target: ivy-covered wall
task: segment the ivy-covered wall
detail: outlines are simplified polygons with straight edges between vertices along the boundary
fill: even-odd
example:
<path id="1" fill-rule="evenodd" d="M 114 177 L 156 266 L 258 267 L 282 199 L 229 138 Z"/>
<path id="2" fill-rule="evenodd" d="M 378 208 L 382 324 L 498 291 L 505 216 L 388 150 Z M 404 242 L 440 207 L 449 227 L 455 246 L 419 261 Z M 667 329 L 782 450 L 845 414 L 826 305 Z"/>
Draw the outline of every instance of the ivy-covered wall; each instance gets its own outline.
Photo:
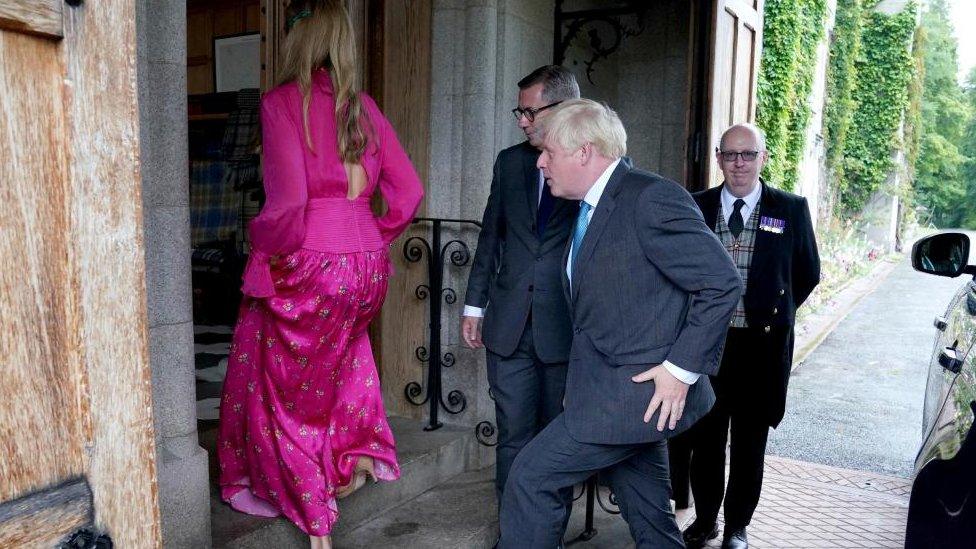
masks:
<path id="1" fill-rule="evenodd" d="M 766 133 L 770 160 L 764 171 L 764 178 L 772 185 L 789 190 L 794 189 L 797 181 L 797 168 L 804 150 L 806 129 L 811 115 L 809 99 L 813 84 L 817 47 L 823 36 L 827 5 L 826 0 L 766 0 L 764 11 L 763 47 L 757 93 L 757 123 Z"/>
<path id="2" fill-rule="evenodd" d="M 850 127 L 843 145 L 842 169 L 844 176 L 839 180 L 841 208 L 846 212 L 855 214 L 863 208 L 871 194 L 880 188 L 894 167 L 891 156 L 893 151 L 904 146 L 898 139 L 898 131 L 906 108 L 909 104 L 909 87 L 915 72 L 911 49 L 916 25 L 916 5 L 912 2 L 902 11 L 892 16 L 872 11 L 865 16 L 860 50 L 853 67 L 857 74 L 852 98 L 856 106 L 851 113 Z"/>
<path id="3" fill-rule="evenodd" d="M 892 170 L 891 153 L 895 147 L 904 147 L 897 140 L 898 130 L 910 97 L 910 87 L 915 73 L 912 52 L 917 8 L 913 2 L 897 15 L 886 15 L 872 11 L 878 0 L 838 0 L 830 44 L 823 132 L 827 158 L 828 204 L 836 203 L 835 212 L 844 215 L 859 213 L 872 193 L 879 188 Z M 770 158 L 763 175 L 770 184 L 792 191 L 798 179 L 797 168 L 805 147 L 805 130 L 811 115 L 809 101 L 816 61 L 817 44 L 823 39 L 827 4 L 825 0 L 767 0 L 765 4 L 763 50 L 757 94 L 757 124 L 766 131 Z"/>
<path id="4" fill-rule="evenodd" d="M 852 114 L 856 105 L 853 94 L 857 79 L 855 62 L 860 53 L 864 9 L 863 0 L 849 0 L 838 3 L 829 51 L 829 62 L 827 75 L 823 133 L 826 152 L 826 161 L 828 185 L 831 192 L 827 200 L 831 205 L 835 204 L 839 190 L 834 182 L 844 179 L 843 158 L 844 146 L 850 125 Z"/>

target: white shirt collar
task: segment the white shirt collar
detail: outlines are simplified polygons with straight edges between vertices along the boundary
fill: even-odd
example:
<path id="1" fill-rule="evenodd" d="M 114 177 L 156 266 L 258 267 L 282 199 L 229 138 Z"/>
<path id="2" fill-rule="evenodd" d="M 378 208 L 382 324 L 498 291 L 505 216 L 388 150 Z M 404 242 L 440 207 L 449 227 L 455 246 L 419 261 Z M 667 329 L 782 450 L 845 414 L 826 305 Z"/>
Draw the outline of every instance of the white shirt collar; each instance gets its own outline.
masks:
<path id="1" fill-rule="evenodd" d="M 605 190 L 611 176 L 620 162 L 619 157 L 608 166 L 585 195 L 583 201 L 590 205 L 595 210 L 601 197 Z"/>
<path id="2" fill-rule="evenodd" d="M 762 191 L 762 184 L 760 181 L 749 194 L 742 198 L 745 204 L 741 210 L 743 220 L 748 219 L 757 205 L 760 199 Z M 738 198 L 731 194 L 728 189 L 727 185 L 723 185 L 721 196 L 721 203 L 724 216 L 727 220 L 734 210 L 734 203 Z"/>

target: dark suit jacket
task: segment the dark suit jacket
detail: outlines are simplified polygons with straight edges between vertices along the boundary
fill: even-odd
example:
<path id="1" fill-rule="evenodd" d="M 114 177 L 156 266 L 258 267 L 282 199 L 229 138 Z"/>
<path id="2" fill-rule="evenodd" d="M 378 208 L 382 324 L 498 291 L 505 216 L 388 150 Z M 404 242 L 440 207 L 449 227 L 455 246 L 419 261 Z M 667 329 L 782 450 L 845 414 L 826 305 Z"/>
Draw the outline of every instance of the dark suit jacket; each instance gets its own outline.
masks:
<path id="1" fill-rule="evenodd" d="M 567 242 L 563 263 L 565 297 L 572 303 L 574 334 L 566 388 L 565 417 L 571 436 L 582 442 L 610 444 L 633 444 L 661 440 L 689 427 L 710 409 L 715 400 L 707 375 L 703 376 L 689 388 L 684 413 L 675 430 L 656 431 L 657 413 L 647 425 L 642 419 L 654 391 L 653 383 L 634 383 L 631 377 L 666 360 L 688 371 L 712 375 L 718 371 L 726 328 L 742 289 L 739 276 L 727 252 L 706 224 L 690 195 L 679 184 L 620 163 L 613 173 L 592 216 L 573 269 L 572 290 L 565 276 L 565 263 L 570 250 Z"/>
<path id="2" fill-rule="evenodd" d="M 483 340 L 489 351 L 507 357 L 514 352 L 521 338 L 530 310 L 532 333 L 536 354 L 542 361 L 550 363 L 567 361 L 572 335 L 569 312 L 561 290 L 561 255 L 578 211 L 578 202 L 556 199 L 542 238 L 537 235 L 536 221 L 538 206 L 539 172 L 535 165 L 540 152 L 526 142 L 500 151 L 495 163 L 491 189 L 465 296 L 465 304 L 486 309 L 483 327 Z"/>
<path id="3" fill-rule="evenodd" d="M 772 427 L 778 425 L 784 415 L 786 395 L 793 354 L 793 330 L 796 310 L 806 299 L 818 283 L 820 275 L 820 262 L 809 210 L 805 198 L 770 187 L 763 182 L 759 208 L 759 216 L 785 220 L 785 228 L 781 234 L 758 229 L 744 300 L 746 320 L 750 327 L 758 329 L 767 343 L 757 350 L 756 363 L 747 368 L 738 368 L 737 372 L 744 372 L 740 379 L 728 381 L 730 392 L 740 393 L 739 400 L 746 406 L 764 416 Z M 721 209 L 721 194 L 723 186 L 719 186 L 693 195 L 707 223 L 713 231 Z M 763 398 L 755 398 L 757 390 L 762 391 Z M 740 394 L 744 391 L 750 391 L 745 398 Z"/>

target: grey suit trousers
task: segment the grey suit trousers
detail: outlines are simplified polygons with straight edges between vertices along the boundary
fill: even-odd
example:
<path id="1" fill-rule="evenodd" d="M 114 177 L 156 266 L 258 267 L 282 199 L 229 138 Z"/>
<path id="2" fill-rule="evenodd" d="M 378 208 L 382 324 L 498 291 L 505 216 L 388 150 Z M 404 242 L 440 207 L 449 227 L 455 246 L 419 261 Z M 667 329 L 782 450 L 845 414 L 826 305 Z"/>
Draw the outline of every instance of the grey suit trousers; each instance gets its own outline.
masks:
<path id="1" fill-rule="evenodd" d="M 542 362 L 537 355 L 532 337 L 533 333 L 530 318 L 514 353 L 506 357 L 487 351 L 488 379 L 495 405 L 496 417 L 499 432 L 496 450 L 496 487 L 499 500 L 513 462 L 522 448 L 552 420 L 561 413 L 565 389 L 567 366 L 565 362 L 549 364 Z"/>
<path id="2" fill-rule="evenodd" d="M 500 517 L 501 537 L 498 545 L 499 549 L 550 549 L 558 547 L 562 541 L 570 508 L 561 492 L 585 480 L 599 470 L 612 489 L 638 548 L 684 548 L 683 541 L 671 510 L 666 441 L 627 445 L 611 445 L 580 442 L 570 437 L 562 413 L 524 448 L 516 459 L 504 491 Z"/>

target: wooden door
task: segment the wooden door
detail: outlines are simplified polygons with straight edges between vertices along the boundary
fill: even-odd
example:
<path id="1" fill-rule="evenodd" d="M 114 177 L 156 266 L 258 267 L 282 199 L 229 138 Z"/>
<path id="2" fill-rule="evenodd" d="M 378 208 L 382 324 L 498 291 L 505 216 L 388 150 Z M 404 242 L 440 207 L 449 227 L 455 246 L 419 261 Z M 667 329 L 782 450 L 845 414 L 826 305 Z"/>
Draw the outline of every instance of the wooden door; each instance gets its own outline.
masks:
<path id="1" fill-rule="evenodd" d="M 375 100 L 395 129 L 424 186 L 428 191 L 431 101 L 431 41 L 433 0 L 366 0 L 364 9 L 365 25 L 363 56 L 365 69 L 364 88 Z M 381 314 L 371 327 L 371 339 L 381 377 L 385 405 L 389 414 L 420 418 L 424 408 L 412 405 L 404 399 L 404 388 L 409 382 L 423 380 L 425 371 L 423 365 L 416 357 L 417 346 L 430 346 L 426 339 L 428 327 L 427 302 L 418 300 L 415 291 L 419 284 L 428 284 L 425 262 L 409 263 L 404 259 L 403 246 L 408 237 L 419 236 L 429 239 L 430 224 L 411 225 L 390 251 L 395 270 Z M 427 207 L 423 203 L 416 216 L 425 216 Z"/>
<path id="2" fill-rule="evenodd" d="M 714 151 L 722 132 L 732 124 L 755 121 L 756 91 L 762 45 L 763 0 L 715 0 L 712 28 L 711 73 L 707 102 L 708 116 L 705 148 L 708 161 L 705 177 L 708 188 L 722 182 L 722 174 L 716 161 Z"/>
<path id="3" fill-rule="evenodd" d="M 347 0 L 347 5 L 359 45 L 362 86 L 376 101 L 397 132 L 399 140 L 411 159 L 426 189 L 430 146 L 431 44 L 433 2 L 429 0 Z M 420 417 L 422 409 L 406 403 L 402 391 L 408 382 L 422 379 L 423 369 L 415 357 L 416 347 L 426 344 L 426 304 L 416 299 L 415 288 L 427 282 L 421 265 L 407 263 L 403 256 L 402 243 L 411 236 L 427 236 L 428 226 L 411 226 L 390 250 L 395 270 L 381 315 L 370 326 L 370 337 L 379 372 L 383 382 L 384 399 L 388 412 L 395 415 Z M 284 33 L 284 8 L 289 0 L 262 0 L 264 47 L 263 61 L 266 87 L 271 87 L 281 60 Z M 380 212 L 384 207 L 379 199 L 373 208 Z M 427 206 L 422 204 L 418 216 L 423 216 Z"/>
<path id="4" fill-rule="evenodd" d="M 0 2 L 0 182 L 0 512 L 0 547 L 51 547 L 81 527 L 92 527 L 110 536 L 118 547 L 156 547 L 160 545 L 148 349 L 139 167 L 135 0 L 72 1 L 73 7 L 61 0 L 4 0 Z"/>

